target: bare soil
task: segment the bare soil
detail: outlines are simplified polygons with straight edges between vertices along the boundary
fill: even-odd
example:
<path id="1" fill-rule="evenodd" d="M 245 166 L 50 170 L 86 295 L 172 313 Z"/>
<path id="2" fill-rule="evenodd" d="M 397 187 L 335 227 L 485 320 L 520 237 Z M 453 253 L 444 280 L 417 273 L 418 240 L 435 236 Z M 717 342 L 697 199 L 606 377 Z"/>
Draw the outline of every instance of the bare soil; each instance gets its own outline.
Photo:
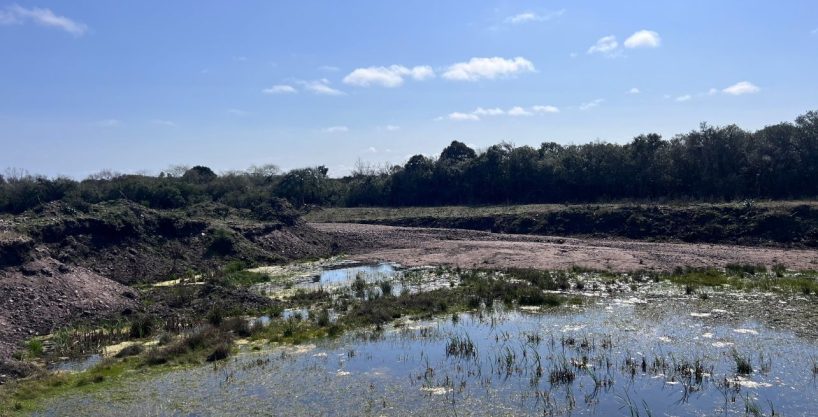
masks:
<path id="1" fill-rule="evenodd" d="M 128 287 L 118 283 L 85 268 L 77 266 L 69 266 L 46 256 L 26 263 L 20 267 L 0 269 L 0 364 L 12 353 L 19 348 L 19 342 L 36 335 L 46 334 L 67 323 L 79 319 L 91 321 L 131 314 L 136 309 L 138 304 L 136 292 Z M 0 381 L 3 380 L 4 369 L 0 366 Z"/>
<path id="2" fill-rule="evenodd" d="M 441 265 L 469 268 L 512 268 L 568 269 L 576 267 L 619 272 L 646 270 L 671 270 L 677 267 L 723 267 L 729 264 L 778 265 L 794 270 L 818 270 L 818 250 L 739 246 L 735 245 L 649 242 L 616 239 L 574 238 L 503 234 L 453 229 L 414 228 L 348 223 L 312 223 L 314 228 L 332 235 L 355 260 L 395 262 L 406 266 Z"/>

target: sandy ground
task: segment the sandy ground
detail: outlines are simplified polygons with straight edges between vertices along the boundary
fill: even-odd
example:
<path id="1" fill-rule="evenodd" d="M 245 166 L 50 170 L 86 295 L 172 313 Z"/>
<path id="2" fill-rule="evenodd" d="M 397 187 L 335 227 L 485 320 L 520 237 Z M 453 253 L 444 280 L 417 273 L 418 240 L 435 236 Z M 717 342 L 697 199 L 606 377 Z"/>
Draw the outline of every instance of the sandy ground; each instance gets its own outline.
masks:
<path id="1" fill-rule="evenodd" d="M 580 267 L 623 272 L 641 270 L 671 270 L 676 267 L 722 267 L 729 264 L 782 265 L 793 270 L 818 270 L 818 250 L 811 250 L 682 243 L 663 243 L 609 239 L 591 239 L 499 234 L 466 230 L 413 228 L 344 223 L 312 223 L 313 227 L 336 236 L 353 259 L 361 261 L 383 261 L 396 262 L 405 266 L 444 265 L 468 268 L 504 268 L 513 267 L 547 269 L 566 269 L 576 266 Z"/>

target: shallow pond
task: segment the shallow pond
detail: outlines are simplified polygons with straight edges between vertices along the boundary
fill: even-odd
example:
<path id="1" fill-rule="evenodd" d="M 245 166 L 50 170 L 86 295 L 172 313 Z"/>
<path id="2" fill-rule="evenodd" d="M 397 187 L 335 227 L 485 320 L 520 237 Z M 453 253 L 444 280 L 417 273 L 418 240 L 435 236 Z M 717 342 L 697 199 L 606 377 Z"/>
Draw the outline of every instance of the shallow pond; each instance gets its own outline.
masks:
<path id="1" fill-rule="evenodd" d="M 787 331 L 775 330 L 754 321 L 738 319 L 721 308 L 681 299 L 668 299 L 656 304 L 632 296 L 591 301 L 584 306 L 545 310 L 493 308 L 426 321 L 405 321 L 382 332 L 361 331 L 311 345 L 242 353 L 218 366 L 209 365 L 167 373 L 148 380 L 133 380 L 97 393 L 71 395 L 51 401 L 39 415 L 200 415 L 204 416 L 251 415 L 436 415 L 538 415 L 607 416 L 611 415 L 740 416 L 757 409 L 765 415 L 805 416 L 818 414 L 818 389 L 813 368 L 818 352 L 817 341 L 802 339 Z M 736 357 L 749 362 L 752 372 L 738 376 Z"/>

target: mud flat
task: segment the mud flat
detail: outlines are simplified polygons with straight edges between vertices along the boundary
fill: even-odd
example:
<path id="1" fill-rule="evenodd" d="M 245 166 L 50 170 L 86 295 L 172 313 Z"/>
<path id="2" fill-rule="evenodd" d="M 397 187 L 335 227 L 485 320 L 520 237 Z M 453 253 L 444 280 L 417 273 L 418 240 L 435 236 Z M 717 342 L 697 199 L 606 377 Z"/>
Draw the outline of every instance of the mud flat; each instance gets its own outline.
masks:
<path id="1" fill-rule="evenodd" d="M 613 239 L 593 239 L 514 235 L 452 229 L 415 228 L 345 223 L 311 223 L 313 227 L 341 240 L 344 249 L 353 254 L 352 259 L 365 262 L 382 260 L 408 266 L 435 265 L 455 266 L 465 268 L 531 268 L 547 270 L 566 269 L 577 267 L 618 272 L 646 270 L 672 270 L 677 267 L 722 268 L 730 264 L 776 266 L 794 270 L 818 270 L 818 251 L 807 249 L 793 249 L 726 245 L 650 242 Z"/>

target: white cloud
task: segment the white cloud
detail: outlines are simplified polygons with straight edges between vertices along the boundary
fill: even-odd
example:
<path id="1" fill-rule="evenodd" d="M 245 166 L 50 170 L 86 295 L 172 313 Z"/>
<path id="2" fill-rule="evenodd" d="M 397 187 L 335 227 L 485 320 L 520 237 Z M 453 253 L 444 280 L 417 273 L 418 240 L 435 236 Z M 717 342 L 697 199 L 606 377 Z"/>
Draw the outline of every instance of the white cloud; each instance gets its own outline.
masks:
<path id="1" fill-rule="evenodd" d="M 539 105 L 531 107 L 531 110 L 536 113 L 559 113 L 560 111 L 557 107 L 548 105 L 545 106 Z"/>
<path id="2" fill-rule="evenodd" d="M 710 88 L 707 93 L 707 95 L 711 95 L 709 96 L 715 95 L 719 92 L 718 89 L 714 88 Z"/>
<path id="3" fill-rule="evenodd" d="M 655 48 L 661 46 L 661 38 L 657 32 L 648 30 L 640 30 L 633 34 L 624 41 L 624 46 L 627 48 L 640 48 L 644 47 L 649 48 Z"/>
<path id="4" fill-rule="evenodd" d="M 272 95 L 275 94 L 293 94 L 298 92 L 293 86 L 289 85 L 275 85 L 271 87 L 262 90 L 263 93 Z"/>
<path id="5" fill-rule="evenodd" d="M 319 95 L 328 95 L 335 96 L 344 95 L 345 93 L 341 91 L 334 88 L 330 87 L 330 82 L 326 79 L 319 79 L 321 80 L 309 81 L 302 81 L 300 82 L 307 90 Z"/>
<path id="6" fill-rule="evenodd" d="M 505 114 L 505 111 L 499 108 L 493 108 L 485 109 L 481 107 L 479 107 L 472 113 L 479 116 L 496 116 Z"/>
<path id="7" fill-rule="evenodd" d="M 722 92 L 727 94 L 736 95 L 751 94 L 756 93 L 760 91 L 759 87 L 747 81 L 742 81 L 723 89 Z"/>
<path id="8" fill-rule="evenodd" d="M 467 62 L 462 62 L 451 65 L 447 69 L 443 74 L 444 79 L 459 81 L 476 81 L 482 79 L 494 79 L 499 77 L 512 76 L 519 73 L 531 72 L 535 71 L 534 65 L 529 61 L 522 57 L 517 57 L 513 59 L 507 59 L 499 57 L 483 58 L 474 57 Z"/>
<path id="9" fill-rule="evenodd" d="M 618 43 L 615 36 L 611 35 L 600 38 L 594 45 L 593 45 L 588 49 L 587 54 L 594 54 L 598 53 L 608 55 L 614 54 L 618 49 L 619 44 Z"/>
<path id="10" fill-rule="evenodd" d="M 641 92 L 638 88 L 634 87 L 627 91 L 626 94 L 633 95 L 640 94 Z"/>
<path id="11" fill-rule="evenodd" d="M 478 121 L 481 119 L 478 115 L 471 113 L 453 112 L 448 115 L 447 118 L 454 121 Z"/>
<path id="12" fill-rule="evenodd" d="M 322 71 L 331 72 L 335 72 L 340 71 L 340 68 L 336 66 L 325 65 L 319 67 L 318 70 Z"/>
<path id="13" fill-rule="evenodd" d="M 60 29 L 69 33 L 77 37 L 81 36 L 88 31 L 88 27 L 84 24 L 70 19 L 66 17 L 54 14 L 50 9 L 36 8 L 36 7 L 29 9 L 16 5 L 7 6 L 4 10 L 0 10 L 0 24 L 4 25 L 19 24 L 23 24 L 29 21 L 42 26 L 52 27 Z"/>
<path id="14" fill-rule="evenodd" d="M 536 114 L 544 114 L 559 113 L 560 110 L 554 106 L 535 105 L 530 107 L 515 106 L 505 111 L 499 107 L 489 108 L 478 107 L 473 111 L 468 113 L 462 112 L 455 112 L 450 114 L 445 117 L 439 117 L 434 120 L 441 120 L 446 119 L 458 121 L 479 121 L 483 117 L 509 116 L 511 117 L 532 116 Z"/>
<path id="15" fill-rule="evenodd" d="M 115 119 L 103 119 L 105 120 L 101 120 L 91 123 L 95 126 L 102 127 L 115 127 L 120 125 L 121 123 L 119 120 Z"/>
<path id="16" fill-rule="evenodd" d="M 368 147 L 366 151 L 370 153 L 376 153 L 378 152 L 376 148 L 371 146 L 369 147 Z"/>
<path id="17" fill-rule="evenodd" d="M 152 121 L 151 119 L 151 124 L 162 126 L 172 127 L 176 127 L 177 126 L 175 122 L 167 120 L 159 119 L 153 119 Z"/>
<path id="18" fill-rule="evenodd" d="M 245 56 L 234 56 L 233 59 L 234 61 L 241 62 L 245 62 L 249 59 Z"/>
<path id="19" fill-rule="evenodd" d="M 509 17 L 505 19 L 505 23 L 514 24 L 519 24 L 531 22 L 539 22 L 546 21 L 562 16 L 565 12 L 565 8 L 560 10 L 543 14 L 539 14 L 532 12 L 525 12 Z"/>
<path id="20" fill-rule="evenodd" d="M 358 68 L 354 70 L 343 79 L 344 84 L 354 85 L 362 87 L 379 86 L 390 88 L 399 87 L 404 83 L 404 79 L 408 77 L 417 80 L 424 80 L 435 76 L 434 70 L 429 66 L 417 66 L 410 68 L 400 65 L 394 65 L 387 67 L 374 67 Z"/>
<path id="21" fill-rule="evenodd" d="M 233 108 L 229 108 L 231 109 L 227 109 L 227 113 L 237 116 L 244 116 L 248 114 L 246 111 L 239 109 Z"/>
<path id="22" fill-rule="evenodd" d="M 400 126 L 394 125 L 386 125 L 384 128 L 385 130 L 390 131 L 396 131 L 400 130 Z"/>
<path id="23" fill-rule="evenodd" d="M 686 95 L 679 96 L 675 98 L 675 101 L 680 102 L 684 102 L 688 101 L 692 99 L 692 96 L 688 94 L 684 94 Z"/>
<path id="24" fill-rule="evenodd" d="M 818 35 L 818 28 L 816 28 L 811 31 L 810 32 L 811 35 Z"/>
<path id="25" fill-rule="evenodd" d="M 584 111 L 592 109 L 599 106 L 600 105 L 604 102 L 604 99 L 599 98 L 593 100 L 589 102 L 582 103 L 579 107 L 580 110 Z"/>
<path id="26" fill-rule="evenodd" d="M 327 133 L 341 133 L 348 132 L 349 128 L 346 126 L 341 125 L 339 126 L 333 126 L 322 129 L 322 132 Z"/>
<path id="27" fill-rule="evenodd" d="M 530 116 L 534 114 L 530 112 L 523 108 L 519 106 L 515 106 L 508 110 L 507 114 L 512 117 L 529 116 Z"/>

